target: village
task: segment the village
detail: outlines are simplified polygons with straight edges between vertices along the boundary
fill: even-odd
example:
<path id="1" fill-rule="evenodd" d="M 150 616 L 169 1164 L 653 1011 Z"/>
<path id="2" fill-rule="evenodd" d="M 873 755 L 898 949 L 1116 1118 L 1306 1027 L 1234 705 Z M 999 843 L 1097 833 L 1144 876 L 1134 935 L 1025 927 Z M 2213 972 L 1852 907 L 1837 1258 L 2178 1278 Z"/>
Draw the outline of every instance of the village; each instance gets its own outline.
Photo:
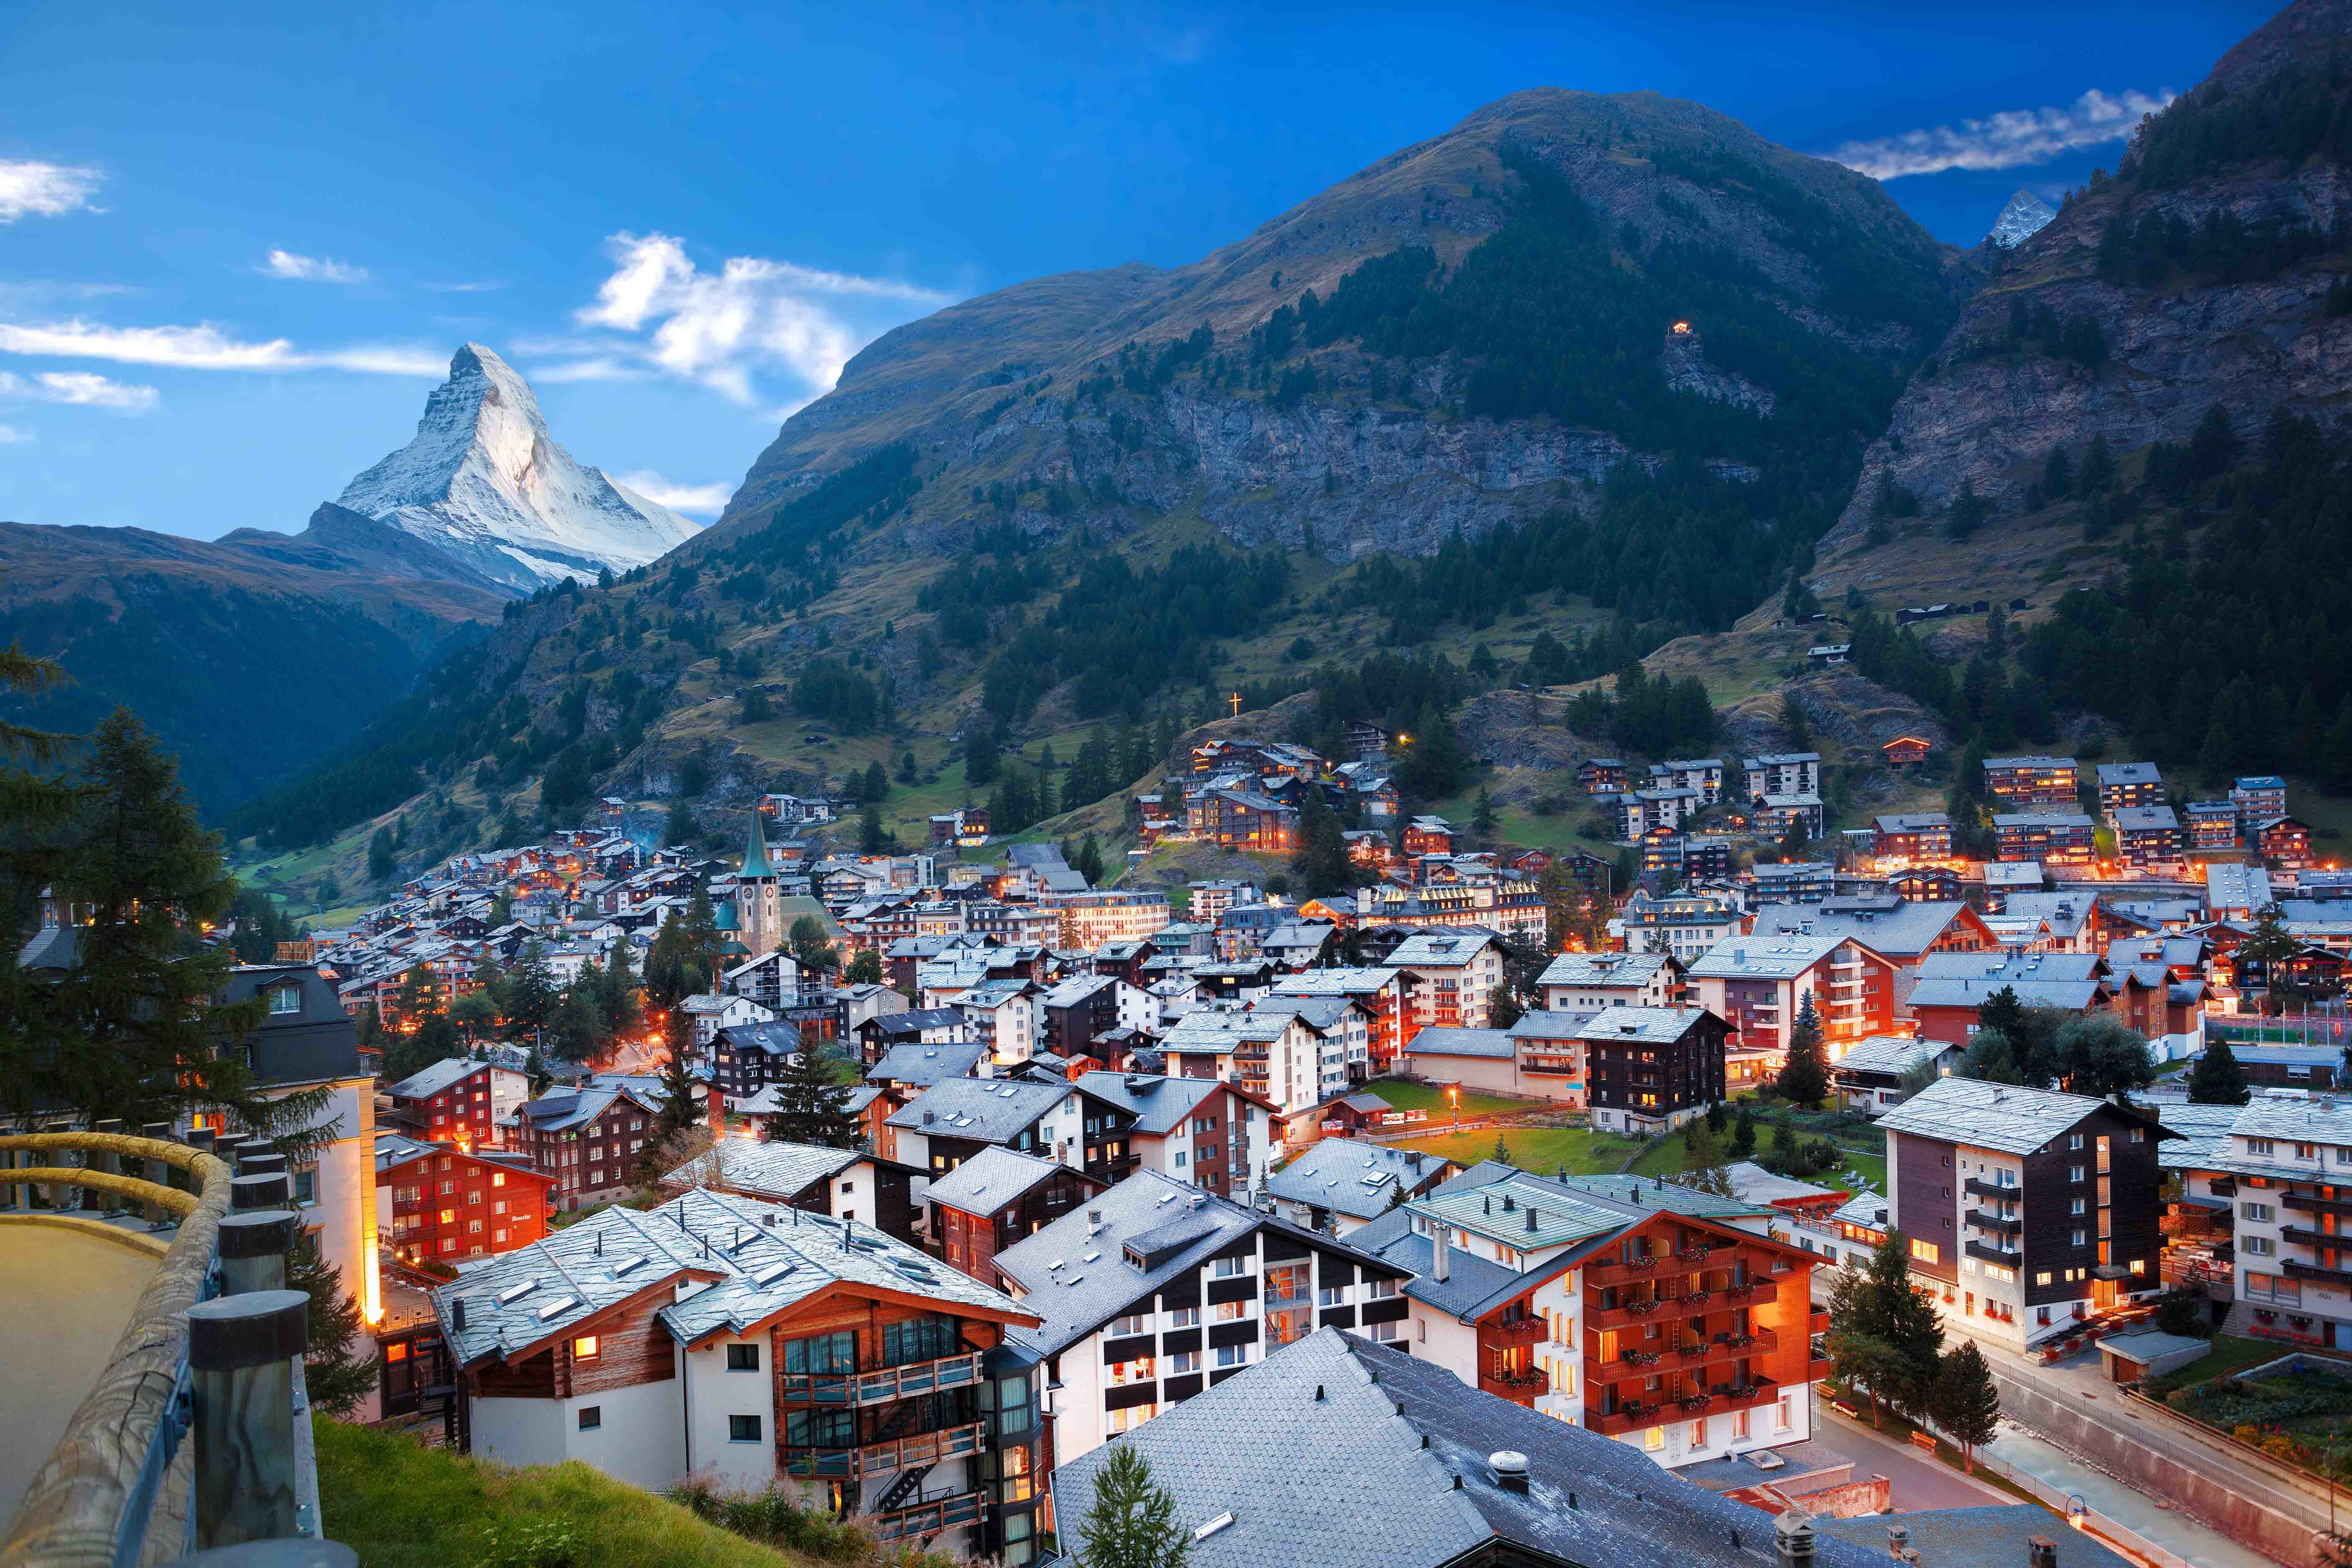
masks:
<path id="1" fill-rule="evenodd" d="M 1622 822 L 1621 858 L 1469 849 L 1445 820 L 1403 814 L 1374 738 L 1337 764 L 1294 744 L 1210 740 L 1135 805 L 1146 843 L 1207 842 L 1259 857 L 1265 873 L 1168 887 L 1096 885 L 1056 844 L 994 841 L 982 812 L 951 813 L 914 853 L 856 856 L 831 847 L 846 802 L 761 795 L 735 855 L 644 844 L 620 799 L 533 846 L 452 857 L 345 926 L 307 931 L 236 982 L 268 1003 L 257 1057 L 285 1087 L 332 1085 L 339 1135 L 277 1180 L 357 1298 L 379 1375 L 360 1415 L 509 1465 L 578 1460 L 657 1491 L 693 1473 L 749 1492 L 779 1485 L 893 1542 L 1040 1562 L 1055 1534 L 1055 1502 L 1122 1436 L 1154 1454 L 1225 1454 L 1217 1487 L 1279 1489 L 1219 1432 L 1305 1380 L 1398 1388 L 1435 1373 L 1498 1413 L 1428 1404 L 1432 1436 L 1509 1429 L 1518 1465 L 1598 1475 L 1611 1448 L 1696 1483 L 1677 1509 L 1720 1527 L 1728 1509 L 1885 1550 L 1884 1511 L 2015 1558 L 2051 1518 L 1967 1479 L 2045 1438 L 1992 1436 L 2061 1393 L 2333 1351 L 2352 1330 L 2352 1266 L 2334 1247 L 2334 1164 L 2352 1165 L 2339 972 L 2352 947 L 2352 876 L 2318 867 L 2277 778 L 2245 778 L 2180 826 L 2154 767 L 2035 756 L 1985 760 L 1999 858 L 1956 857 L 1948 818 L 1912 813 L 1822 843 L 1820 754 L 1586 763 L 1574 782 Z M 2188 1515 L 2264 1551 L 2312 1525 L 2294 1496 L 2244 1479 L 2228 1435 L 2189 1432 L 2214 1450 Z M 1851 1316 L 1874 1279 L 1926 1313 L 1926 1393 L 1869 1371 Z M 1291 899 L 1283 873 L 1328 813 L 1370 826 L 1339 830 L 1354 890 Z M 2152 1561 L 2145 1494 L 2057 1507 L 2128 1561 Z M 2068 1444 L 2129 1471 L 2136 1435 L 2097 1418 Z M 65 961 L 70 911 L 51 910 L 23 965 Z M 1924 1475 L 1876 1430 L 1890 1402 L 1931 1458 Z M 579 1047 L 562 1022 L 585 996 L 612 1016 Z M 1937 1369 L 1963 1361 L 1970 1399 L 1930 1397 Z M 1509 1495 L 1526 1484 L 1498 1451 L 1476 1484 Z M 2022 1457 L 1998 1473 L 2026 1496 L 2052 1493 Z M 1835 857 L 1769 859 L 1777 839 Z"/>

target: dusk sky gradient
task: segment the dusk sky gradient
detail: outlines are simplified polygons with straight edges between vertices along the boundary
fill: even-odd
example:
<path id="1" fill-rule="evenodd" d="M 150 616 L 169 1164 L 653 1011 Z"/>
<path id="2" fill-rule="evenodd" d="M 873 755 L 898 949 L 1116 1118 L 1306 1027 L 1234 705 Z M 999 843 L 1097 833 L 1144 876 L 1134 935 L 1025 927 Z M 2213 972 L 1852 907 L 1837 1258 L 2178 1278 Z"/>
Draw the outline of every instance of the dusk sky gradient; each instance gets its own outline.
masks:
<path id="1" fill-rule="evenodd" d="M 2273 5 L 1886 7 L 1882 5 L 974 6 L 512 5 L 107 5 L 19 0 L 0 24 L 0 518 L 30 523 L 126 524 L 207 538 L 241 525 L 299 531 L 312 507 L 412 434 L 426 392 L 467 338 L 498 349 L 531 380 L 563 445 L 658 499 L 709 520 L 786 413 L 824 391 L 845 357 L 891 325 L 1043 272 L 1192 260 L 1370 163 L 1525 87 L 1657 90 L 1709 104 L 1778 142 L 1865 167 L 1938 238 L 1973 245 L 2017 187 L 2054 198 L 2116 157 L 2140 110 L 2191 85 Z"/>

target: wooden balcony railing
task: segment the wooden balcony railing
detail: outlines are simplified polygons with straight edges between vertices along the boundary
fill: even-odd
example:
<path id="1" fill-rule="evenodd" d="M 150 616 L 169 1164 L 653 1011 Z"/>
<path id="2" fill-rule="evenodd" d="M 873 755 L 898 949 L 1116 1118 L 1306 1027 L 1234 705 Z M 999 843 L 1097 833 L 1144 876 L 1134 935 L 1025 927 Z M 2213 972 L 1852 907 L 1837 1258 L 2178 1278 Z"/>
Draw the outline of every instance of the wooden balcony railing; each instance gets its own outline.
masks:
<path id="1" fill-rule="evenodd" d="M 2288 1209 L 2309 1213 L 2342 1216 L 2352 1215 L 2352 1200 L 2331 1200 L 2294 1192 L 2280 1194 L 2278 1200 L 2281 1205 Z"/>
<path id="2" fill-rule="evenodd" d="M 877 1540 L 886 1544 L 913 1538 L 927 1538 L 945 1530 L 978 1522 L 982 1511 L 982 1495 L 977 1489 L 922 1501 L 894 1511 L 864 1516 Z"/>
<path id="3" fill-rule="evenodd" d="M 2315 1248 L 2337 1248 L 2352 1250 L 2352 1234 L 2328 1233 L 2305 1226 L 2289 1225 L 2280 1226 L 2280 1237 L 2292 1244 Z"/>
<path id="4" fill-rule="evenodd" d="M 900 1366 L 851 1373 L 782 1373 L 779 1395 L 787 1402 L 868 1406 L 975 1383 L 979 1375 L 979 1352 Z"/>
<path id="5" fill-rule="evenodd" d="M 780 1464 L 786 1473 L 798 1477 L 835 1477 L 863 1479 L 892 1474 L 917 1466 L 928 1466 L 978 1452 L 984 1428 L 975 1423 L 857 1447 L 780 1447 Z"/>

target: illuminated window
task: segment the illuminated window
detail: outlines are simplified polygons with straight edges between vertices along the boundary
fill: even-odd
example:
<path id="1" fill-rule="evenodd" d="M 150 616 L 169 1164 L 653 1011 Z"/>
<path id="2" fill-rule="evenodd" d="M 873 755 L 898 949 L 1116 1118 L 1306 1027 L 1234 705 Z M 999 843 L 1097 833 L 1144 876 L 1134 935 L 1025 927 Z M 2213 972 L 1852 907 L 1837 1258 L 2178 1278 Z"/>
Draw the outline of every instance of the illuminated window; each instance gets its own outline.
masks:
<path id="1" fill-rule="evenodd" d="M 492 1187 L 503 1187 L 506 1184 L 506 1173 L 493 1173 L 491 1183 Z"/>
<path id="2" fill-rule="evenodd" d="M 1910 1256 L 1916 1260 L 1928 1263 L 1937 1263 L 1940 1259 L 1940 1249 L 1939 1245 L 1914 1237 L 1909 1243 Z"/>
<path id="3" fill-rule="evenodd" d="M 1665 1439 L 1664 1427 L 1653 1427 L 1644 1430 L 1643 1446 L 1645 1451 L 1654 1452 L 1664 1449 Z"/>
<path id="4" fill-rule="evenodd" d="M 601 1355 L 600 1338 L 594 1334 L 576 1337 L 572 1342 L 572 1352 L 575 1360 L 593 1360 Z"/>

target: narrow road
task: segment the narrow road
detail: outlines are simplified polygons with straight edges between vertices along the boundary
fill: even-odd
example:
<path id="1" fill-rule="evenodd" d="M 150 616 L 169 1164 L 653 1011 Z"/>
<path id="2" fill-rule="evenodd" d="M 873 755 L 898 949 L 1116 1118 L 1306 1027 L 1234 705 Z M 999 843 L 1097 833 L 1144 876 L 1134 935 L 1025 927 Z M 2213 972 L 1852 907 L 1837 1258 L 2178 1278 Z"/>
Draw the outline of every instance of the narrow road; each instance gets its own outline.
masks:
<path id="1" fill-rule="evenodd" d="M 1904 1442 L 1872 1429 L 1866 1421 L 1850 1420 L 1822 1400 L 1816 1404 L 1816 1418 L 1823 1429 L 1819 1435 L 1827 1446 L 1853 1458 L 1858 1473 L 1885 1475 L 1893 1485 L 1891 1506 L 1895 1512 L 1975 1507 L 1990 1503 L 2023 1506 L 2013 1496 L 1971 1479 Z"/>
<path id="2" fill-rule="evenodd" d="M 2032 1433 L 2004 1420 L 1991 1451 L 2009 1466 L 2062 1491 L 2081 1496 L 2088 1507 L 2203 1568 L 2273 1568 L 2273 1560 L 2187 1516 L 2162 1499 L 2154 1498 L 2084 1463 Z"/>

